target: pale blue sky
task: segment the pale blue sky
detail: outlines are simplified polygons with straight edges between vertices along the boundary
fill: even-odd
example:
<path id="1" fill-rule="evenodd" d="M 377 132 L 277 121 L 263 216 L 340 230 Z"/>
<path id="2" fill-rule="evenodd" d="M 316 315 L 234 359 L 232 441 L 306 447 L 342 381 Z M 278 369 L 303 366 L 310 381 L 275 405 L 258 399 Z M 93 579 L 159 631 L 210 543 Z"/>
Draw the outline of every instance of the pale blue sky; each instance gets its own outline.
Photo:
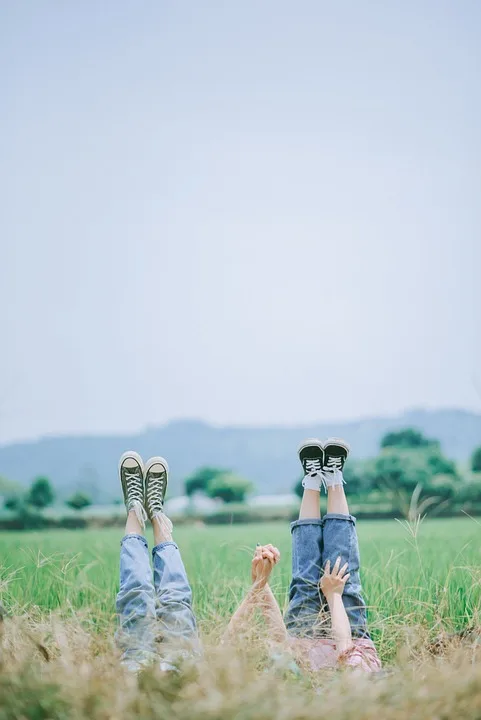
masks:
<path id="1" fill-rule="evenodd" d="M 0 302 L 2 346 L 0 357 L 0 443 L 49 433 L 122 432 L 188 415 L 217 423 L 289 424 L 396 413 L 413 406 L 481 408 L 481 201 L 481 4 L 477 0 L 378 2 L 277 1 L 207 2 L 21 0 L 0 5 L 1 128 L 0 141 Z"/>

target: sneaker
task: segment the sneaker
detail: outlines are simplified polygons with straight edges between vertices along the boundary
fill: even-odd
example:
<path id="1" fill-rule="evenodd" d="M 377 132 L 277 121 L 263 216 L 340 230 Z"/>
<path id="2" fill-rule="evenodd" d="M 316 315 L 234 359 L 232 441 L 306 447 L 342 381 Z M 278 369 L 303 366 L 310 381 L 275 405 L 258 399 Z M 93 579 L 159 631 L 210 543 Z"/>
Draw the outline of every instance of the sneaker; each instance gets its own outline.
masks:
<path id="1" fill-rule="evenodd" d="M 346 461 L 350 451 L 350 447 L 348 443 L 342 439 L 331 437 L 326 440 L 324 444 L 324 450 L 325 456 L 323 470 L 323 476 L 327 487 L 338 486 L 345 483 L 342 472 Z"/>
<path id="2" fill-rule="evenodd" d="M 153 457 L 147 461 L 144 474 L 145 480 L 145 506 L 148 518 L 152 521 L 155 517 L 163 515 L 164 500 L 168 482 L 168 477 L 169 469 L 167 461 L 161 457 Z"/>
<path id="3" fill-rule="evenodd" d="M 121 456 L 119 463 L 119 475 L 123 491 L 125 506 L 128 514 L 133 509 L 142 527 L 145 527 L 145 521 L 147 517 L 144 507 L 144 468 L 142 459 L 140 455 L 133 451 L 128 451 Z"/>
<path id="4" fill-rule="evenodd" d="M 302 443 L 298 450 L 298 454 L 304 473 L 304 478 L 302 482 L 303 487 L 307 489 L 320 490 L 320 486 L 323 477 L 322 472 L 324 461 L 324 450 L 321 441 L 315 438 L 309 438 Z"/>

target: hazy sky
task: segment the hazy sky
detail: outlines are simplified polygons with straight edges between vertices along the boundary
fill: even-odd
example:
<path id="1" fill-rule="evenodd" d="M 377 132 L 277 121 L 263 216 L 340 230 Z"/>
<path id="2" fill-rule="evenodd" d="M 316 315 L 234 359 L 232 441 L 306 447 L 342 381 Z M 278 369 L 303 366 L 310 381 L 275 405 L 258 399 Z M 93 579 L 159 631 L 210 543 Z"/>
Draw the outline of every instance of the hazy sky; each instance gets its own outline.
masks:
<path id="1" fill-rule="evenodd" d="M 461 407 L 481 410 L 481 3 L 477 0 L 387 1 L 243 1 L 234 2 L 87 0 L 76 2 L 22 0 L 0 4 L 0 244 L 0 443 L 50 433 L 130 431 L 187 415 L 218 423 L 288 424 L 398 412 L 410 407 Z"/>

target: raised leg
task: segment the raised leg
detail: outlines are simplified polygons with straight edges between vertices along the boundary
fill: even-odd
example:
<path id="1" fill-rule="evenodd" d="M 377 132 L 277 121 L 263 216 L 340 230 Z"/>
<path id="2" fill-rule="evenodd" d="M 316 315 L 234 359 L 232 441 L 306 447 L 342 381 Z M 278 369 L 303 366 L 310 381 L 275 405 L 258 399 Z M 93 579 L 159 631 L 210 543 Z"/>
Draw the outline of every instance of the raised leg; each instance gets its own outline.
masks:
<path id="1" fill-rule="evenodd" d="M 147 542 L 141 533 L 142 529 L 135 515 L 135 511 L 130 511 L 126 527 L 127 533 L 121 541 L 120 564 L 120 587 L 116 602 L 116 607 L 120 625 L 116 635 L 116 640 L 122 652 L 122 661 L 129 669 L 136 670 L 155 659 L 155 637 L 156 627 L 155 596 Z"/>
<path id="2" fill-rule="evenodd" d="M 367 614 L 360 581 L 360 558 L 355 518 L 350 514 L 343 484 L 327 488 L 328 500 L 327 514 L 323 517 L 323 540 L 322 567 L 329 560 L 332 568 L 337 558 L 341 555 L 341 566 L 347 561 L 350 577 L 346 584 L 342 598 L 349 620 L 353 637 L 364 638 L 370 638 L 367 626 Z"/>
<path id="3" fill-rule="evenodd" d="M 172 526 L 166 515 L 160 514 L 153 519 L 154 539 L 156 544 L 153 550 L 154 584 L 157 597 L 156 610 L 161 643 L 170 645 L 162 653 L 169 661 L 175 663 L 176 658 L 180 655 L 190 654 L 198 651 L 199 645 L 195 615 L 192 606 L 192 592 L 178 546 L 172 539 Z"/>
<path id="4" fill-rule="evenodd" d="M 316 637 L 322 634 L 319 622 L 319 615 L 323 605 L 319 587 L 321 572 L 322 524 L 320 512 L 320 477 L 319 472 L 322 466 L 323 453 L 322 446 L 316 441 L 307 441 L 301 447 L 299 454 L 306 476 L 303 481 L 304 491 L 298 521 L 291 524 L 292 542 L 292 577 L 289 594 L 289 604 L 284 618 L 288 632 L 293 635 L 309 637 Z"/>

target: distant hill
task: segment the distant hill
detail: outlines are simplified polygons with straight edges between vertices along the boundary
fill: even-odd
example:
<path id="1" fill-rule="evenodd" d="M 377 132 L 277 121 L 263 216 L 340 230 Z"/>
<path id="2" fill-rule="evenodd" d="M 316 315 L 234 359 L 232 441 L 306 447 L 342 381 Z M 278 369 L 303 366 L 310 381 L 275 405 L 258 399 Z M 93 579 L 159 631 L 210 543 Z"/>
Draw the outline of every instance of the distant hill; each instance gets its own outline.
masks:
<path id="1" fill-rule="evenodd" d="M 361 458 L 377 455 L 381 438 L 388 430 L 411 426 L 440 441 L 446 454 L 457 461 L 466 461 L 476 446 L 481 444 L 481 415 L 459 410 L 411 411 L 397 417 L 369 418 L 353 422 L 320 424 L 301 427 L 215 427 L 200 421 L 185 420 L 173 422 L 161 427 L 148 429 L 136 435 L 110 436 L 47 437 L 34 442 L 20 443 L 0 447 L 0 476 L 26 485 L 37 475 L 47 475 L 64 497 L 79 487 L 86 488 L 99 501 L 110 501 L 118 497 L 117 462 L 121 453 L 127 449 L 135 449 L 146 459 L 152 455 L 161 454 L 167 458 L 171 468 L 170 495 L 180 494 L 182 487 L 182 480 L 198 467 L 207 464 L 231 469 L 253 481 L 259 493 L 288 492 L 300 474 L 296 449 L 301 440 L 310 436 L 324 438 L 331 434 L 345 437 L 351 444 L 353 457 Z"/>

